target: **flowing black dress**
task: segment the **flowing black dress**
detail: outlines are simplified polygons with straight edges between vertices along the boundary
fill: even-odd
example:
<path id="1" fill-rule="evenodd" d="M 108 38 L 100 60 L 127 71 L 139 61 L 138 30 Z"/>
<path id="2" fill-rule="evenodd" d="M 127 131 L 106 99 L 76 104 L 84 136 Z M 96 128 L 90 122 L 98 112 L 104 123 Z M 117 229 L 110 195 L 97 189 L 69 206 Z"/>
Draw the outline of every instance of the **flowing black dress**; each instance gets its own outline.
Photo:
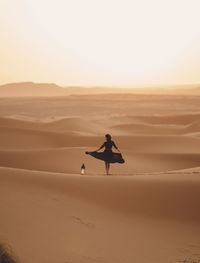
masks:
<path id="1" fill-rule="evenodd" d="M 115 145 L 114 141 L 110 140 L 112 141 L 106 141 L 100 148 L 101 150 L 104 146 L 105 148 L 106 149 L 102 152 L 92 151 L 94 152 L 86 152 L 86 154 L 88 154 L 96 158 L 109 163 L 123 163 L 125 162 L 121 154 L 122 153 L 118 153 L 112 152 L 112 148 L 113 146 L 117 149 L 116 145 Z"/>

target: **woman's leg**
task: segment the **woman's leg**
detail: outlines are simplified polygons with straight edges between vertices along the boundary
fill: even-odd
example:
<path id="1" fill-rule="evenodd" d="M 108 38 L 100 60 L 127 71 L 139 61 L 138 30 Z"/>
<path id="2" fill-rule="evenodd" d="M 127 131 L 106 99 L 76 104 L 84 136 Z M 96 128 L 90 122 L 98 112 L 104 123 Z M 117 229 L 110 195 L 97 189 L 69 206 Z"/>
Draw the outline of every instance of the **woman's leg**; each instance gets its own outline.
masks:
<path id="1" fill-rule="evenodd" d="M 105 164 L 106 173 L 108 176 L 108 163 L 106 161 Z"/>
<path id="2" fill-rule="evenodd" d="M 110 163 L 106 164 L 108 165 L 108 175 L 109 175 Z"/>
<path id="3" fill-rule="evenodd" d="M 105 167 L 106 173 L 107 175 L 107 162 L 105 162 Z"/>

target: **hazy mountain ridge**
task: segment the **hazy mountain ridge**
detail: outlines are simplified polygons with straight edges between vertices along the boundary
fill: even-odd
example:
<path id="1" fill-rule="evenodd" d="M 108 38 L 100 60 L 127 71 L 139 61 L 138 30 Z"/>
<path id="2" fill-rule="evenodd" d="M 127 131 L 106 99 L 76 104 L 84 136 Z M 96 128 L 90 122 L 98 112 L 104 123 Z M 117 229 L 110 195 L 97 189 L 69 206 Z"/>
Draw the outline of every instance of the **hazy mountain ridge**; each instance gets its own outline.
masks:
<path id="1" fill-rule="evenodd" d="M 200 85 L 180 85 L 155 87 L 151 86 L 147 87 L 120 87 L 122 86 L 117 87 L 113 86 L 113 87 L 100 86 L 88 87 L 82 86 L 84 87 L 76 86 L 78 87 L 73 86 L 63 87 L 58 85 L 54 83 L 46 83 L 24 82 L 20 82 L 16 83 L 11 83 L 0 85 L 0 97 L 30 97 L 34 96 L 38 97 L 45 96 L 45 97 L 58 96 L 78 95 L 95 94 L 113 93 L 117 93 L 148 94 L 192 94 L 190 95 L 200 94 Z"/>
<path id="2" fill-rule="evenodd" d="M 3 85 L 0 86 L 0 96 L 3 97 L 10 97 L 29 96 L 54 96 L 65 95 L 65 90 L 61 87 L 53 83 L 44 83 L 24 82 L 20 82 L 18 83 L 11 83 Z"/>

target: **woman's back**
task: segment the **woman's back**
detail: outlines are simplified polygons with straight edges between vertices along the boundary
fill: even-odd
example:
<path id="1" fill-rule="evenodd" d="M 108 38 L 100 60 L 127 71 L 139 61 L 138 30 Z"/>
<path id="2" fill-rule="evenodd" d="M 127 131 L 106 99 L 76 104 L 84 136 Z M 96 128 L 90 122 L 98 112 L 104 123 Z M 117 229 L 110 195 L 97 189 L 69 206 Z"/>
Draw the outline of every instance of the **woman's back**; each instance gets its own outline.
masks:
<path id="1" fill-rule="evenodd" d="M 114 146 L 116 149 L 116 147 L 115 143 L 111 140 L 109 141 L 104 142 L 105 150 L 112 150 L 112 146 Z"/>

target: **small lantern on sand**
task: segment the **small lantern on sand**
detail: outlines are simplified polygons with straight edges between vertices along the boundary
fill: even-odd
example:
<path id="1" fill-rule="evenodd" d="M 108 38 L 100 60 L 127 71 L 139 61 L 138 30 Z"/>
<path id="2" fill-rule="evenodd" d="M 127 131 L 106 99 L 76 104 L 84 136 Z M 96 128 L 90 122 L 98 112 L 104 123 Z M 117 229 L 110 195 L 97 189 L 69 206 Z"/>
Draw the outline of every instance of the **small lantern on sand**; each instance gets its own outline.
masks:
<path id="1" fill-rule="evenodd" d="M 81 174 L 84 174 L 85 172 L 85 167 L 84 162 L 81 167 Z"/>

